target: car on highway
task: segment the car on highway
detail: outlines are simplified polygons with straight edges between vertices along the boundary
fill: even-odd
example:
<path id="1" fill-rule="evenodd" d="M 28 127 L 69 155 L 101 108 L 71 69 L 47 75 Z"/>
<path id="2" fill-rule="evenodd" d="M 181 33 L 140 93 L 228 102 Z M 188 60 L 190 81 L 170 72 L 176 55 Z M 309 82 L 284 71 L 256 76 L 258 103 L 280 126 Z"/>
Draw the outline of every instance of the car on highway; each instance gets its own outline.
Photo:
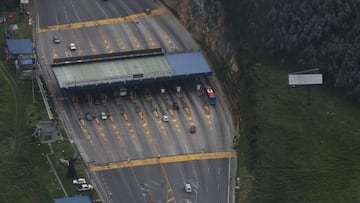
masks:
<path id="1" fill-rule="evenodd" d="M 177 102 L 173 102 L 173 109 L 175 110 L 179 110 L 179 104 Z"/>
<path id="2" fill-rule="evenodd" d="M 94 102 L 95 105 L 100 105 L 101 103 L 99 99 L 95 99 Z"/>
<path id="3" fill-rule="evenodd" d="M 187 193 L 191 193 L 192 192 L 192 188 L 190 184 L 186 183 L 185 186 L 185 190 Z"/>
<path id="4" fill-rule="evenodd" d="M 78 178 L 73 180 L 73 184 L 79 185 L 86 184 L 86 179 L 84 178 Z"/>
<path id="5" fill-rule="evenodd" d="M 71 51 L 75 51 L 77 49 L 75 43 L 73 42 L 71 42 L 69 46 L 69 47 Z"/>
<path id="6" fill-rule="evenodd" d="M 85 119 L 88 121 L 94 120 L 93 119 L 93 118 L 89 112 L 88 111 L 85 115 Z"/>
<path id="7" fill-rule="evenodd" d="M 77 189 L 79 192 L 93 190 L 94 189 L 92 185 L 90 184 L 82 184 L 78 186 Z"/>
<path id="8" fill-rule="evenodd" d="M 101 112 L 101 119 L 103 120 L 107 120 L 107 114 L 105 112 Z"/>
<path id="9" fill-rule="evenodd" d="M 195 125 L 191 125 L 190 130 L 191 135 L 192 134 L 196 133 L 196 126 Z"/>
<path id="10" fill-rule="evenodd" d="M 60 38 L 56 35 L 54 35 L 53 38 L 53 43 L 55 44 L 59 44 L 60 42 Z"/>
<path id="11" fill-rule="evenodd" d="M 151 14 L 151 9 L 147 8 L 143 11 L 147 14 Z"/>
<path id="12" fill-rule="evenodd" d="M 163 115 L 162 119 L 164 123 L 165 122 L 169 122 L 169 117 L 167 115 Z"/>

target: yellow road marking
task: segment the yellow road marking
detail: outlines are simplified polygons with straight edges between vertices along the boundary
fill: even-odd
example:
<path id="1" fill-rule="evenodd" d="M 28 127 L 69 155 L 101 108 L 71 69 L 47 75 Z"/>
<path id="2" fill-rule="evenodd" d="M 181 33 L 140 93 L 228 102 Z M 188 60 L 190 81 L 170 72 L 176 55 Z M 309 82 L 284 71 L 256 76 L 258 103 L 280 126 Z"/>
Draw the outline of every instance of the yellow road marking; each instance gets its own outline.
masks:
<path id="1" fill-rule="evenodd" d="M 132 41 L 135 46 L 135 47 L 137 50 L 141 49 L 140 43 L 139 43 L 138 39 L 134 36 L 132 36 Z"/>
<path id="2" fill-rule="evenodd" d="M 102 126 L 101 127 L 99 122 L 95 128 L 97 129 L 97 130 L 99 134 L 104 140 L 106 142 L 108 142 L 108 140 L 105 134 L 104 129 Z"/>
<path id="3" fill-rule="evenodd" d="M 167 42 L 171 50 L 172 49 L 174 51 L 178 50 L 177 49 L 176 47 L 168 35 L 164 32 L 163 31 L 163 36 L 164 38 Z"/>
<path id="4" fill-rule="evenodd" d="M 90 135 L 88 131 L 84 126 L 82 123 L 83 119 L 81 119 L 82 121 L 81 120 L 79 124 L 81 129 L 82 130 L 84 135 L 88 140 L 91 145 L 93 145 L 93 142 Z"/>
<path id="5" fill-rule="evenodd" d="M 150 142 L 153 149 L 153 152 L 156 154 L 158 154 L 157 146 L 156 145 L 153 141 L 153 138 L 151 134 L 150 130 L 148 126 L 147 120 L 146 120 L 144 116 L 143 119 L 140 119 L 139 117 L 139 119 L 142 124 L 142 126 L 145 132 L 147 138 L 149 142 Z"/>
<path id="6" fill-rule="evenodd" d="M 55 49 L 53 47 L 51 50 L 53 57 L 54 58 L 58 58 L 58 56 Z"/>
<path id="7" fill-rule="evenodd" d="M 170 202 L 174 202 L 175 200 L 175 198 L 173 197 L 170 198 L 166 201 L 169 203 Z"/>
<path id="8" fill-rule="evenodd" d="M 125 44 L 122 40 L 121 38 L 116 38 L 117 43 L 119 44 L 122 50 L 123 51 L 127 51 L 127 48 Z"/>
<path id="9" fill-rule="evenodd" d="M 137 160 L 125 161 L 119 162 L 109 163 L 105 165 L 94 165 L 90 166 L 90 171 L 94 172 L 99 171 L 115 169 L 130 167 L 159 164 L 170 163 L 171 163 L 200 160 L 212 159 L 229 158 L 236 157 L 236 153 L 234 152 L 215 152 L 213 153 L 205 153 L 191 154 L 185 155 L 169 156 L 157 158 L 152 158 Z"/>
<path id="10" fill-rule="evenodd" d="M 162 164 L 160 165 L 166 181 L 167 185 L 167 203 L 171 202 L 175 202 L 176 203 L 176 200 L 174 196 L 174 193 L 170 184 L 170 182 L 164 168 Z"/>
<path id="11" fill-rule="evenodd" d="M 170 143 L 170 139 L 169 135 L 168 135 L 162 120 L 159 118 L 158 117 L 157 122 L 158 123 L 160 130 L 161 128 L 162 134 L 163 135 L 164 135 L 168 143 L 169 141 Z"/>
<path id="12" fill-rule="evenodd" d="M 167 12 L 168 11 L 164 8 L 158 8 L 160 9 L 155 9 L 151 11 L 151 14 L 147 14 L 144 12 L 131 15 L 119 18 L 114 18 L 98 20 L 81 22 L 75 23 L 65 24 L 50 26 L 42 28 L 38 28 L 37 31 L 38 33 L 50 31 L 57 31 L 64 30 L 77 29 L 89 27 L 92 27 L 110 24 L 118 24 L 133 21 L 142 18 L 146 18 L 144 17 L 159 15 Z"/>
<path id="13" fill-rule="evenodd" d="M 106 38 L 105 34 L 103 33 L 102 29 L 99 28 L 98 31 L 99 29 L 100 37 L 102 38 L 105 45 L 105 47 L 107 51 L 107 53 L 113 53 L 113 50 L 109 42 Z"/>

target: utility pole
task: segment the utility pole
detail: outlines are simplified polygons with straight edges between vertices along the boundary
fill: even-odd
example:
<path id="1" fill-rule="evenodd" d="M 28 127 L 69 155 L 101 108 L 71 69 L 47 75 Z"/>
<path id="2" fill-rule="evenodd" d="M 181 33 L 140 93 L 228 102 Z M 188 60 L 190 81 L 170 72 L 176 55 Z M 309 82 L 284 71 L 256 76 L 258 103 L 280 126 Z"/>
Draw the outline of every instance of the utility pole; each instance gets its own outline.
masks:
<path id="1" fill-rule="evenodd" d="M 35 104 L 35 100 L 34 89 L 34 67 L 32 70 L 32 94 L 33 104 Z"/>

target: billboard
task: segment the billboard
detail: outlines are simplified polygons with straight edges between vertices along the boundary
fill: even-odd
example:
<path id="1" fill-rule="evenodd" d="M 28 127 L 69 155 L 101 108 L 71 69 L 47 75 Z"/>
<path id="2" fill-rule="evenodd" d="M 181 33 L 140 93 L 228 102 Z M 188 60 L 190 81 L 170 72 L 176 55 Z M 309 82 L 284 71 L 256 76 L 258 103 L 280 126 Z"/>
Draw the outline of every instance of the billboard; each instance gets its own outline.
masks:
<path id="1" fill-rule="evenodd" d="M 290 86 L 303 85 L 319 85 L 323 84 L 323 78 L 322 74 L 289 74 L 288 77 L 288 82 Z"/>

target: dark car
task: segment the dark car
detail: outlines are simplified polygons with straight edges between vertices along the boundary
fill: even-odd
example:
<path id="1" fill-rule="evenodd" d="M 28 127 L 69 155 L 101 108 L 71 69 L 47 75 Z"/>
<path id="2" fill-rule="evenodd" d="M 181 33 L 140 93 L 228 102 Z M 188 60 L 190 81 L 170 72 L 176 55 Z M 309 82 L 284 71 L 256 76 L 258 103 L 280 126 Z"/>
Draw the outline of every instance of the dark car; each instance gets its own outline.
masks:
<path id="1" fill-rule="evenodd" d="M 58 44 L 60 43 L 60 40 L 58 36 L 54 35 L 53 38 L 53 43 Z"/>
<path id="2" fill-rule="evenodd" d="M 151 9 L 147 8 L 143 11 L 147 14 L 151 14 Z"/>
<path id="3" fill-rule="evenodd" d="M 173 109 L 175 110 L 179 110 L 179 106 L 177 102 L 174 102 L 173 105 Z"/>
<path id="4" fill-rule="evenodd" d="M 90 113 L 87 112 L 85 115 L 85 119 L 88 121 L 94 120 L 93 119 L 93 118 Z"/>
<path id="5" fill-rule="evenodd" d="M 190 128 L 190 133 L 193 133 L 191 134 L 196 133 L 196 126 L 192 125 Z"/>
<path id="6" fill-rule="evenodd" d="M 95 105 L 100 105 L 101 104 L 100 99 L 95 99 L 94 102 Z"/>

